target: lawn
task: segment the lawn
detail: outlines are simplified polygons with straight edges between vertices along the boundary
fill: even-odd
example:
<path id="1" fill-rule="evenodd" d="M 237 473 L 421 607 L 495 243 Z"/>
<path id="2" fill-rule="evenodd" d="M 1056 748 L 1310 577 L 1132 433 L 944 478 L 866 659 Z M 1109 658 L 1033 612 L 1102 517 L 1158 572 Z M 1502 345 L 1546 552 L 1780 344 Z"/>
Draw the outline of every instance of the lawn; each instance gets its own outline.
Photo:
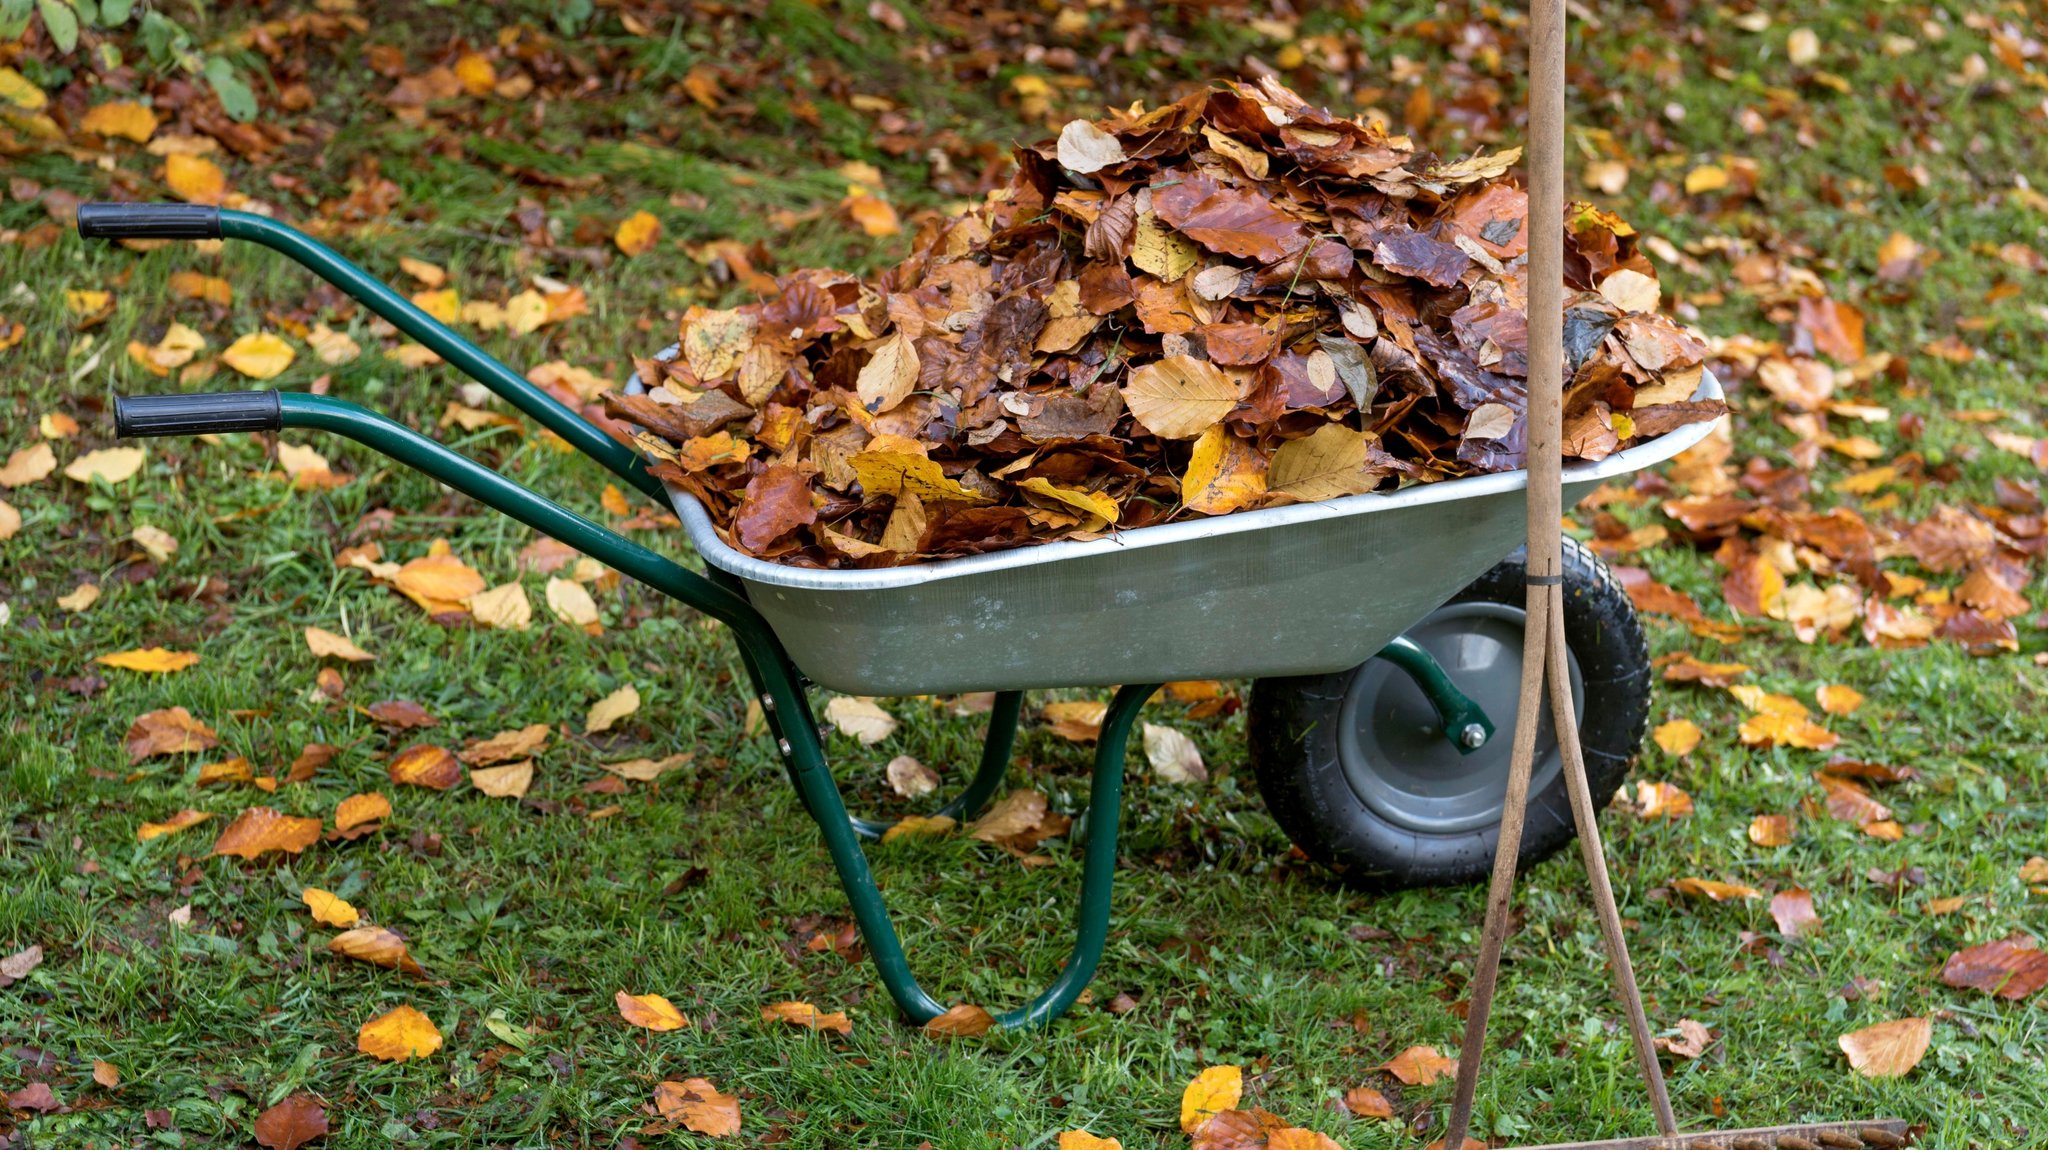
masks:
<path id="1" fill-rule="evenodd" d="M 108 395 L 258 386 L 219 359 L 239 335 L 276 333 L 296 355 L 268 384 L 368 403 L 645 544 L 685 558 L 680 532 L 608 490 L 605 474 L 429 363 L 304 271 L 259 248 L 85 245 L 57 222 L 74 199 L 166 197 L 166 157 L 78 126 L 91 106 L 150 97 L 165 111 L 154 139 L 212 140 L 229 188 L 310 229 L 408 293 L 437 287 L 399 261 L 434 264 L 462 303 L 581 291 L 585 308 L 529 331 L 462 329 L 519 370 L 549 363 L 618 382 L 671 339 L 683 308 L 751 299 L 750 277 L 820 263 L 872 271 L 902 255 L 918 214 L 961 202 L 1008 149 L 1100 109 L 1266 68 L 1343 112 L 1371 109 L 1452 156 L 1519 143 L 1520 17 L 1490 6 L 1303 5 L 1299 17 L 1230 5 L 1030 5 L 999 13 L 869 4 L 423 6 L 369 3 L 167 9 L 193 41 L 253 77 L 264 131 L 229 122 L 194 79 L 158 69 L 132 23 L 59 54 L 37 21 L 0 59 L 50 102 L 0 104 L 0 385 L 7 407 L 0 459 L 47 444 L 57 471 L 0 491 L 21 522 L 0 544 L 0 959 L 40 946 L 42 961 L 0 996 L 0 1146 L 249 1145 L 256 1115 L 301 1090 L 325 1103 L 331 1147 L 715 1145 L 656 1114 L 656 1084 L 702 1077 L 739 1100 L 747 1144 L 1034 1148 L 1078 1128 L 1134 1146 L 1182 1146 L 1180 1092 L 1204 1066 L 1242 1066 L 1246 1100 L 1354 1148 L 1418 1147 L 1441 1134 L 1451 1081 L 1409 1086 L 1380 1067 L 1412 1045 L 1455 1050 L 1483 891 L 1349 892 L 1296 853 L 1258 802 L 1238 707 L 1154 701 L 1144 717 L 1192 735 L 1212 776 L 1194 787 L 1154 779 L 1135 746 L 1111 939 L 1089 998 L 1048 1029 L 940 1041 L 902 1020 L 855 942 L 826 855 L 750 712 L 737 650 L 715 623 L 611 574 L 549 565 L 531 531 L 349 443 L 288 433 L 325 456 L 334 485 L 258 436 L 152 441 L 132 477 L 76 481 L 63 469 L 113 441 Z M 2048 1142 L 2048 994 L 2012 1000 L 1944 984 L 1944 961 L 1967 946 L 2042 930 L 2048 847 L 2048 618 L 2042 615 L 2040 479 L 2048 434 L 2048 196 L 2047 20 L 2024 3 L 1630 4 L 1575 5 L 1572 177 L 1654 240 L 1667 307 L 1715 337 L 1736 416 L 1726 472 L 1752 493 L 1869 523 L 1885 573 L 1928 581 L 1891 602 L 1936 616 L 1983 590 L 1906 540 L 1913 525 L 1961 515 L 2003 531 L 1989 557 L 2025 603 L 1910 647 L 1873 644 L 1860 617 L 1815 635 L 1724 601 L 1733 551 L 1661 510 L 1701 473 L 1606 491 L 1571 514 L 1579 534 L 1699 605 L 1701 621 L 1647 614 L 1653 654 L 1747 665 L 1737 681 L 1805 701 L 1838 747 L 1745 745 L 1750 708 L 1725 689 L 1661 682 L 1651 723 L 1692 722 L 1704 738 L 1681 756 L 1650 742 L 1604 825 L 1654 1027 L 1707 1026 L 1704 1054 L 1667 1059 L 1674 1105 L 1688 1127 L 1897 1115 L 1936 1148 Z M 1501 1145 L 1651 1132 L 1575 855 L 1526 877 L 1474 1131 Z M 920 977 L 940 999 L 1009 1008 L 1057 975 L 1080 877 L 1080 850 L 1054 838 L 1028 860 L 961 835 L 900 839 L 870 853 Z M 928 808 L 891 791 L 882 764 L 908 754 L 962 785 L 984 720 L 954 700 L 889 699 L 898 729 L 875 746 L 829 737 L 851 804 L 897 816 Z M 517 582 L 534 607 L 525 632 L 435 616 L 336 557 L 370 543 L 402 564 L 441 544 L 494 587 Z M 412 745 L 462 746 L 531 723 L 553 727 L 524 799 L 391 784 L 389 761 Z M 380 830 L 256 860 L 208 855 L 221 828 L 249 806 L 323 818 L 362 791 L 392 799 Z M 325 889 L 406 938 L 420 977 L 334 956 L 300 896 Z M 1030 723 L 1011 779 L 1071 813 L 1085 804 L 1091 747 Z M 1845 1062 L 1837 1036 L 1901 1017 L 1932 1019 L 1932 1048 L 1904 1077 L 1867 1079 Z M 400 1004 L 423 1011 L 445 1040 L 432 1056 L 393 1064 L 357 1052 L 358 1027 Z M 131 760 L 123 742 L 137 716 L 176 706 L 218 734 L 213 749 Z M 1899 768 L 1871 793 L 1890 818 L 1833 814 L 1816 772 L 1834 757 Z M 1733 533 L 1819 590 L 1850 581 L 1825 554 L 1762 526 Z M 1800 417 L 1765 379 L 1776 349 L 1815 365 L 1839 406 Z M 279 780 L 310 743 L 338 749 L 307 781 L 199 785 L 202 766 L 235 758 Z M 691 1025 L 654 1033 L 620 1019 L 616 991 L 667 996 Z M 846 1036 L 761 1021 L 762 1006 L 791 999 L 850 1014 Z M 96 656 L 160 645 L 201 659 L 169 675 L 101 666 Z M 597 628 L 559 622 L 542 600 L 564 578 L 591 593 Z M 1817 360 L 1799 298 L 1845 304 L 1862 329 L 1824 328 Z M 1820 928 L 1788 934 L 1769 907 L 1786 890 L 1812 891 Z M 159 377 L 146 361 L 177 323 L 205 345 Z M 642 703 L 608 730 L 586 733 L 590 707 L 629 684 Z M 1681 788 L 1689 814 L 1643 817 L 1636 782 Z M 641 210 L 662 225 L 651 251 L 625 256 L 613 233 Z M 375 661 L 315 657 L 305 627 L 347 634 Z M 619 780 L 603 763 L 689 754 L 653 782 Z M 438 725 L 399 731 L 370 713 L 384 700 L 416 702 Z M 1394 1118 L 1356 1117 L 1339 1100 L 1358 1085 L 1383 1092 Z M 190 807 L 210 821 L 141 842 L 137 828 Z M 1758 846 L 1749 829 L 1759 815 L 1790 818 L 1790 845 Z M 1851 714 L 1822 714 L 1815 691 L 1838 683 L 1864 696 Z M 1745 884 L 1758 897 L 1689 898 L 1682 879 Z M 353 360 L 322 362 L 320 325 L 361 345 Z M 193 298 L 191 272 L 225 281 L 227 299 Z"/>

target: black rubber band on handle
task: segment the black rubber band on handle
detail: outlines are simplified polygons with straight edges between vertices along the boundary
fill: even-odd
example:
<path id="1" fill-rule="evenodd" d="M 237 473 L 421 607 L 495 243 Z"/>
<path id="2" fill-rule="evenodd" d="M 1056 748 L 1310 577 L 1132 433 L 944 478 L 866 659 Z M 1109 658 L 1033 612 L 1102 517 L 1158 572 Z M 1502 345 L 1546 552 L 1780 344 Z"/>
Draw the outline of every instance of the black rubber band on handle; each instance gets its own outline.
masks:
<path id="1" fill-rule="evenodd" d="M 123 438 L 181 436 L 233 432 L 278 431 L 282 426 L 282 403 L 276 390 L 128 397 L 115 397 L 113 405 L 116 434 Z"/>
<path id="2" fill-rule="evenodd" d="M 1563 574 L 1543 575 L 1537 575 L 1531 574 L 1524 577 L 1524 585 L 1537 586 L 1561 586 L 1564 582 Z"/>
<path id="3" fill-rule="evenodd" d="M 222 239 L 219 208 L 210 205 L 157 203 L 88 203 L 79 205 L 76 212 L 77 232 L 84 239 Z"/>

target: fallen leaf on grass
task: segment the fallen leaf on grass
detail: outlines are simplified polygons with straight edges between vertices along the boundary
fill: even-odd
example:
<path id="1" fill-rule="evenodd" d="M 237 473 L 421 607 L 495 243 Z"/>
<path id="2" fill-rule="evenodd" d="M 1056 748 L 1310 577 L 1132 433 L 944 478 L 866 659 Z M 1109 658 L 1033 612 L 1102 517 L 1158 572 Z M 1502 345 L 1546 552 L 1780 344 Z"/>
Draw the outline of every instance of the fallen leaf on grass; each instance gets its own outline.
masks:
<path id="1" fill-rule="evenodd" d="M 1361 1085 L 1348 1090 L 1342 1098 L 1344 1107 L 1354 1116 L 1364 1118 L 1393 1118 L 1394 1113 L 1391 1103 L 1381 1092 L 1370 1087 Z"/>
<path id="2" fill-rule="evenodd" d="M 597 606 L 589 591 L 573 580 L 551 576 L 545 587 L 545 600 L 552 613 L 561 621 L 594 636 L 602 633 Z"/>
<path id="3" fill-rule="evenodd" d="M 1794 839 L 1793 823 L 1788 815 L 1759 815 L 1752 820 L 1747 831 L 1748 839 L 1760 847 L 1779 847 L 1787 845 Z"/>
<path id="4" fill-rule="evenodd" d="M 473 768 L 470 773 L 470 782 L 475 789 L 486 796 L 519 798 L 524 797 L 531 785 L 534 774 L 534 764 L 530 759 L 502 766 L 486 768 Z"/>
<path id="5" fill-rule="evenodd" d="M 196 653 L 174 651 L 159 647 L 112 653 L 96 657 L 94 662 L 107 667 L 156 674 L 166 674 L 186 669 L 199 663 L 201 657 Z"/>
<path id="6" fill-rule="evenodd" d="M 885 710 L 870 700 L 848 696 L 836 696 L 826 703 L 824 715 L 841 733 L 851 736 L 864 745 L 873 745 L 887 738 L 897 727 L 897 720 Z"/>
<path id="7" fill-rule="evenodd" d="M 137 829 L 137 841 L 146 841 L 191 827 L 212 817 L 211 813 L 198 811 L 188 808 L 178 812 L 162 823 L 144 823 Z"/>
<path id="8" fill-rule="evenodd" d="M 517 729 L 501 731 L 486 739 L 469 743 L 457 757 L 464 763 L 474 766 L 484 766 L 532 757 L 546 745 L 552 732 L 548 724 L 536 723 Z"/>
<path id="9" fill-rule="evenodd" d="M 302 890 L 301 899 L 308 908 L 315 921 L 323 925 L 344 929 L 357 926 L 361 916 L 351 904 L 323 889 L 308 887 Z"/>
<path id="10" fill-rule="evenodd" d="M 515 581 L 470 596 L 462 601 L 477 622 L 492 629 L 523 631 L 529 629 L 532 616 L 532 605 L 523 586 Z"/>
<path id="11" fill-rule="evenodd" d="M 690 1025 L 686 1017 L 663 996 L 651 994 L 635 996 L 621 990 L 616 993 L 615 1000 L 621 1017 L 630 1024 L 652 1031 L 661 1032 L 677 1030 Z"/>
<path id="12" fill-rule="evenodd" d="M 1690 720 L 1678 719 L 1659 725 L 1653 732 L 1652 738 L 1662 750 L 1675 757 L 1682 757 L 1698 747 L 1703 737 L 1701 729 Z"/>
<path id="13" fill-rule="evenodd" d="M 653 249 L 659 238 L 661 229 L 660 221 L 651 212 L 640 210 L 623 220 L 616 229 L 613 239 L 620 252 L 629 257 L 642 255 Z"/>
<path id="14" fill-rule="evenodd" d="M 1689 877 L 1679 879 L 1672 884 L 1674 890 L 1685 895 L 1704 898 L 1717 902 L 1738 898 L 1746 899 L 1761 897 L 1761 892 L 1750 886 Z"/>
<path id="15" fill-rule="evenodd" d="M 117 1089 L 121 1082 L 121 1075 L 118 1067 L 104 1060 L 94 1059 L 92 1063 L 93 1068 L 92 1077 L 97 1084 L 109 1090 Z"/>
<path id="16" fill-rule="evenodd" d="M 1644 819 L 1658 819 L 1676 820 L 1690 816 L 1694 811 L 1693 799 L 1680 788 L 1667 782 L 1639 782 L 1638 787 L 1638 816 Z"/>
<path id="17" fill-rule="evenodd" d="M 56 470 L 56 457 L 49 442 L 38 442 L 29 447 L 12 452 L 4 465 L 0 465 L 0 486 L 15 488 L 42 480 Z"/>
<path id="18" fill-rule="evenodd" d="M 132 764 L 157 755 L 200 752 L 219 745 L 219 739 L 215 732 L 196 719 L 183 707 L 172 707 L 143 714 L 136 719 L 124 736 L 124 746 Z"/>
<path id="19" fill-rule="evenodd" d="M 4 988 L 27 977 L 43 961 L 44 953 L 40 945 L 31 945 L 0 960 L 0 988 Z"/>
<path id="20" fill-rule="evenodd" d="M 1867 1078 L 1891 1078 L 1905 1075 L 1918 1065 L 1930 1045 L 1932 1032 L 1931 1020 L 1922 1016 L 1886 1022 L 1839 1036 L 1837 1041 L 1853 1068 Z"/>
<path id="21" fill-rule="evenodd" d="M 252 766 L 245 757 L 237 756 L 224 761 L 201 764 L 195 785 L 202 786 L 247 783 L 255 778 Z"/>
<path id="22" fill-rule="evenodd" d="M 975 1004 L 958 1004 L 940 1015 L 929 1020 L 922 1027 L 923 1032 L 929 1037 L 974 1037 L 985 1033 L 993 1027 L 995 1018 L 987 1011 Z"/>
<path id="23" fill-rule="evenodd" d="M 431 615 L 466 613 L 463 601 L 485 590 L 486 584 L 480 574 L 450 554 L 433 553 L 402 564 L 391 579 L 392 586 Z"/>
<path id="24" fill-rule="evenodd" d="M 279 336 L 265 331 L 242 334 L 220 354 L 220 361 L 246 377 L 260 381 L 272 379 L 288 368 L 297 356 L 295 350 Z"/>
<path id="25" fill-rule="evenodd" d="M 357 793 L 342 800 L 337 806 L 333 817 L 336 830 L 341 833 L 388 817 L 393 811 L 388 799 L 380 793 Z"/>
<path id="26" fill-rule="evenodd" d="M 4 1099 L 9 1109 L 38 1113 L 49 1113 L 64 1110 L 64 1105 L 49 1085 L 43 1082 L 35 1082 L 5 1094 Z"/>
<path id="27" fill-rule="evenodd" d="M 294 1150 L 308 1142 L 326 1135 L 329 1131 L 327 1114 L 321 1103 L 309 1094 L 298 1091 L 263 1112 L 255 1121 L 253 1134 L 256 1142 L 269 1150 Z"/>
<path id="28" fill-rule="evenodd" d="M 319 838 L 321 827 L 320 819 L 286 816 L 266 806 L 246 810 L 224 830 L 211 851 L 213 855 L 235 855 L 248 860 L 269 852 L 300 853 Z"/>
<path id="29" fill-rule="evenodd" d="M 1123 1150 L 1121 1142 L 1114 1138 L 1103 1138 L 1086 1131 L 1077 1130 L 1060 1132 L 1057 1144 L 1058 1150 Z"/>
<path id="30" fill-rule="evenodd" d="M 1099 701 L 1065 701 L 1045 704 L 1040 716 L 1050 724 L 1052 732 L 1062 738 L 1076 742 L 1094 742 L 1099 738 L 1101 725 L 1106 714 L 1107 704 Z"/>
<path id="31" fill-rule="evenodd" d="M 86 611 L 98 601 L 102 592 L 98 585 L 87 582 L 80 584 L 71 592 L 59 597 L 55 600 L 57 606 L 68 612 L 79 613 Z"/>
<path id="32" fill-rule="evenodd" d="M 394 784 L 418 786 L 438 790 L 447 790 L 461 780 L 462 770 L 455 756 L 445 748 L 433 745 L 421 744 L 406 749 L 393 757 L 387 768 L 388 777 Z"/>
<path id="33" fill-rule="evenodd" d="M 1655 1036 L 1651 1042 L 1655 1047 L 1685 1059 L 1698 1059 L 1712 1042 L 1712 1034 L 1709 1028 L 1696 1020 L 1682 1019 L 1675 1025 L 1676 1034 Z"/>
<path id="34" fill-rule="evenodd" d="M 309 650 L 317 657 L 333 657 L 352 662 L 374 661 L 376 656 L 362 649 L 347 637 L 321 628 L 309 626 L 304 629 L 304 637 Z"/>
<path id="35" fill-rule="evenodd" d="M 64 474 L 75 481 L 85 483 L 101 480 L 110 484 L 119 484 L 134 476 L 145 462 L 146 454 L 141 447 L 118 447 L 95 450 L 81 455 L 64 469 Z"/>
<path id="36" fill-rule="evenodd" d="M 395 969 L 414 976 L 424 976 L 423 968 L 410 956 L 405 939 L 393 931 L 380 927 L 357 927 L 333 938 L 328 945 L 330 952 L 389 969 Z"/>
<path id="37" fill-rule="evenodd" d="M 636 781 L 653 781 L 666 772 L 687 764 L 695 755 L 690 752 L 684 752 L 657 760 L 641 758 L 608 764 L 600 764 L 600 768 L 621 778 Z"/>
<path id="38" fill-rule="evenodd" d="M 1737 663 L 1710 663 L 1701 661 L 1689 653 L 1682 653 L 1663 665 L 1662 677 L 1669 682 L 1695 682 L 1707 687 L 1726 688 L 1751 670 L 1748 665 Z"/>
<path id="39" fill-rule="evenodd" d="M 0 542 L 10 538 L 18 533 L 22 525 L 22 517 L 19 511 L 4 500 L 0 500 Z M 63 606 L 64 602 L 61 598 L 58 605 Z"/>
<path id="40" fill-rule="evenodd" d="M 908 798 L 916 798 L 932 792 L 938 787 L 940 779 L 937 773 L 911 756 L 901 755 L 890 760 L 885 768 L 885 776 L 891 787 L 898 795 Z"/>
<path id="41" fill-rule="evenodd" d="M 381 1060 L 399 1062 L 430 1056 L 442 1046 L 442 1035 L 428 1017 L 409 1005 L 402 1005 L 364 1024 L 359 1031 L 357 1048 L 362 1053 Z"/>
<path id="42" fill-rule="evenodd" d="M 1793 888 L 1777 892 L 1770 901 L 1769 910 L 1781 933 L 1789 937 L 1800 937 L 1817 932 L 1823 923 L 1816 910 L 1812 893 L 1806 889 Z"/>
<path id="43" fill-rule="evenodd" d="M 323 768 L 330 764 L 340 752 L 340 748 L 324 743 L 310 743 L 305 745 L 289 767 L 284 782 L 295 783 L 310 781 Z"/>
<path id="44" fill-rule="evenodd" d="M 438 726 L 438 720 L 425 711 L 420 705 L 409 700 L 395 699 L 375 703 L 364 709 L 364 713 L 375 722 L 394 731 Z"/>
<path id="45" fill-rule="evenodd" d="M 739 1101 L 736 1096 L 721 1094 L 707 1079 L 691 1078 L 682 1082 L 664 1081 L 656 1086 L 655 1103 L 661 1115 L 697 1133 L 715 1137 L 737 1135 L 742 1123 Z"/>
<path id="46" fill-rule="evenodd" d="M 1145 723 L 1142 730 L 1143 742 L 1147 758 L 1158 780 L 1174 784 L 1191 784 L 1207 782 L 1208 774 L 1200 753 L 1191 738 L 1179 730 L 1159 724 Z"/>
<path id="47" fill-rule="evenodd" d="M 631 715 L 639 709 L 641 701 L 638 691 L 631 683 L 618 688 L 601 699 L 590 708 L 586 719 L 585 734 L 594 734 L 610 730 L 619 720 Z"/>
<path id="48" fill-rule="evenodd" d="M 971 837 L 984 842 L 1006 845 L 1023 850 L 1030 850 L 1045 838 L 1062 833 L 1068 828 L 1065 816 L 1049 814 L 1046 795 L 1035 790 L 1016 789 L 992 805 L 986 813 L 968 827 Z"/>
<path id="49" fill-rule="evenodd" d="M 1405 1084 L 1413 1086 L 1428 1086 L 1447 1074 L 1455 1073 L 1458 1059 L 1444 1056 L 1433 1047 L 1417 1045 L 1405 1049 L 1380 1067 Z"/>
<path id="50" fill-rule="evenodd" d="M 1952 954 L 1941 971 L 1941 981 L 1950 987 L 1975 989 L 2011 1001 L 2024 999 L 2048 983 L 2048 952 L 2041 952 L 2031 938 L 2020 936 L 1980 944 Z"/>
<path id="51" fill-rule="evenodd" d="M 1845 685 L 1837 684 L 1828 684 L 1817 689 L 1817 699 L 1823 711 L 1829 714 L 1845 716 L 1851 714 L 1860 707 L 1865 697 L 1859 692 Z"/>
<path id="52" fill-rule="evenodd" d="M 883 832 L 881 842 L 891 842 L 902 838 L 941 835 L 952 831 L 958 824 L 953 817 L 943 815 L 925 816 L 910 815 L 901 819 Z"/>
<path id="53" fill-rule="evenodd" d="M 844 1035 L 850 1034 L 852 1028 L 850 1020 L 844 1012 L 824 1013 L 808 1002 L 794 1001 L 783 1001 L 762 1007 L 760 1013 L 763 1021 L 781 1021 L 814 1030 L 832 1030 Z"/>

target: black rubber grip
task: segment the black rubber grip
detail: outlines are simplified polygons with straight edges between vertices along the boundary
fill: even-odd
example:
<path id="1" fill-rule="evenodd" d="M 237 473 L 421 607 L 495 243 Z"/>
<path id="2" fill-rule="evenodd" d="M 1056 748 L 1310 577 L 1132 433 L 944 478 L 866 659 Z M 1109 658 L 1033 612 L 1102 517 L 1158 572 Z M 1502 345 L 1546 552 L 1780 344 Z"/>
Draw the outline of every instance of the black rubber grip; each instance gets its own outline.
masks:
<path id="1" fill-rule="evenodd" d="M 76 211 L 77 232 L 82 238 L 121 239 L 217 239 L 222 237 L 219 208 L 209 205 L 165 203 L 88 203 L 79 205 Z"/>
<path id="2" fill-rule="evenodd" d="M 282 404 L 275 390 L 253 391 L 129 397 L 115 397 L 113 404 L 116 434 L 122 438 L 181 436 L 228 432 L 275 431 L 282 428 Z"/>

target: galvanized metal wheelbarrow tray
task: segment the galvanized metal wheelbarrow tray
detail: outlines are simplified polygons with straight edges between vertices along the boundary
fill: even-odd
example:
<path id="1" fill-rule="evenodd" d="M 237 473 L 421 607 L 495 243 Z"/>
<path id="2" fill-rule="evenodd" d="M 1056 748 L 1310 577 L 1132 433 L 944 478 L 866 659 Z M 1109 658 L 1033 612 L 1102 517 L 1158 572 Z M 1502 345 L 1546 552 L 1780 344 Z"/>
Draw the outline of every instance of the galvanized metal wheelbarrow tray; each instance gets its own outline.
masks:
<path id="1" fill-rule="evenodd" d="M 1380 653 L 1405 669 L 1447 718 L 1461 705 L 1476 711 L 1427 655 L 1398 636 L 1509 551 L 1523 530 L 1524 472 L 1494 474 L 1408 489 L 1146 528 L 1091 542 L 1065 542 L 883 571 L 814 571 L 762 562 L 727 547 L 695 500 L 670 491 L 646 472 L 641 457 L 318 241 L 260 215 L 193 205 L 83 204 L 77 214 L 82 238 L 241 239 L 265 245 L 304 265 L 655 500 L 675 506 L 708 568 L 702 575 L 579 516 L 393 420 L 337 398 L 267 391 L 115 399 L 118 435 L 159 436 L 293 428 L 333 432 L 395 459 L 730 626 L 789 777 L 821 832 L 863 939 L 892 998 L 919 1024 L 949 1009 L 916 982 L 860 845 L 886 826 L 851 817 L 827 765 L 807 686 L 876 695 L 998 691 L 979 767 L 970 784 L 940 813 L 970 816 L 1003 784 L 1025 688 L 1119 685 L 1106 711 L 1094 760 L 1075 943 L 1060 975 L 1033 1002 L 995 1017 L 1001 1026 L 1039 1025 L 1068 1009 L 1092 978 L 1107 938 L 1126 745 L 1141 706 L 1164 681 L 1341 671 Z M 1601 481 L 1665 461 L 1706 436 L 1711 424 L 1697 424 L 1564 474 L 1566 498 L 1575 500 Z M 1698 398 L 1720 398 L 1719 384 L 1706 376 Z"/>

